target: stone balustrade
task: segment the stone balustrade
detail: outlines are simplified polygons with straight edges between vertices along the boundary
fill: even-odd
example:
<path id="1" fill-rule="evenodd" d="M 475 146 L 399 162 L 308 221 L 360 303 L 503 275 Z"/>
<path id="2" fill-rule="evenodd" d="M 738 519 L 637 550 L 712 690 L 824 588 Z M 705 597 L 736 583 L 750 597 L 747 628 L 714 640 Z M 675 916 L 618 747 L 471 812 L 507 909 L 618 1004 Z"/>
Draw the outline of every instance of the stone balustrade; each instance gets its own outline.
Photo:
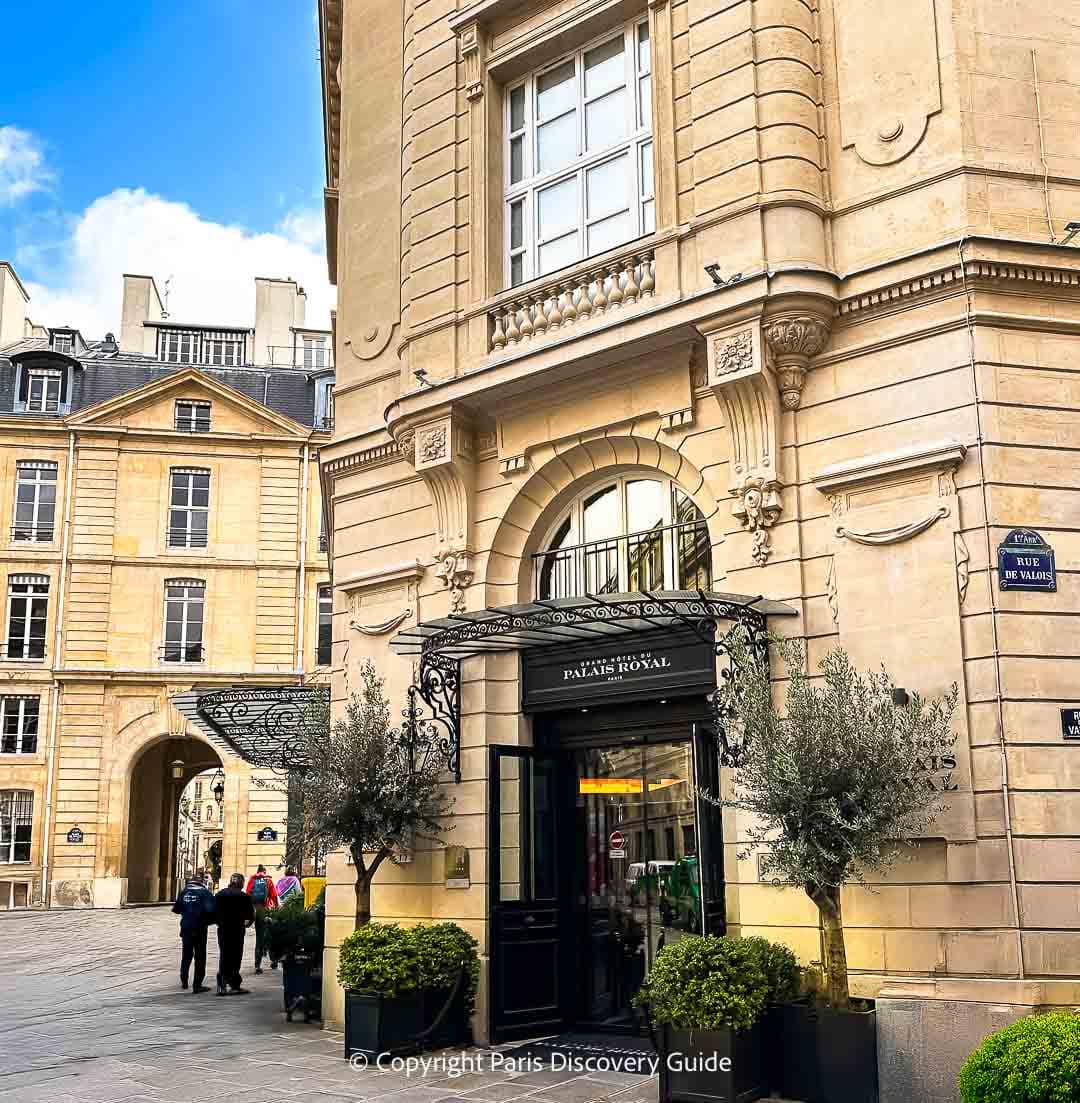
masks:
<path id="1" fill-rule="evenodd" d="M 517 296 L 510 295 L 489 312 L 490 330 L 490 350 L 496 352 L 573 327 L 578 327 L 609 312 L 622 309 L 652 297 L 655 289 L 654 250 L 642 250 L 598 266 L 583 268 L 566 277 L 558 278 Z"/>

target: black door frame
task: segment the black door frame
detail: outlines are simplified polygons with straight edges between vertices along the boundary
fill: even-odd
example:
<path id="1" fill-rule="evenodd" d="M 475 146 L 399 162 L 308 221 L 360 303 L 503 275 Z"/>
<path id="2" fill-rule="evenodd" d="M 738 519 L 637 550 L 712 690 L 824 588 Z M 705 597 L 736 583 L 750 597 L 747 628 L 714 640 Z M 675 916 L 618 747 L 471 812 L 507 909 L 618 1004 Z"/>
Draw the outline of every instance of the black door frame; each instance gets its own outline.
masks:
<path id="1" fill-rule="evenodd" d="M 703 802 L 702 793 L 719 781 L 719 766 L 711 770 L 703 760 L 716 758 L 715 743 L 709 739 L 709 708 L 703 695 L 656 702 L 615 703 L 596 708 L 534 714 L 534 746 L 493 745 L 489 746 L 489 917 L 489 1025 L 493 1042 L 550 1033 L 575 1025 L 569 997 L 574 990 L 577 967 L 570 942 L 578 937 L 572 923 L 572 865 L 565 850 L 569 827 L 565 804 L 572 788 L 567 767 L 572 750 L 685 742 L 692 743 L 693 776 L 703 932 L 723 934 L 725 925 L 722 824 L 718 809 Z M 555 762 L 558 805 L 553 811 L 554 852 L 556 897 L 547 900 L 502 902 L 498 897 L 501 832 L 498 778 L 500 757 Z M 499 1020 L 500 1007 L 504 1005 L 502 986 L 506 983 L 504 941 L 517 945 L 531 940 L 547 948 L 557 961 L 557 1011 L 516 1024 Z M 552 952 L 552 940 L 559 942 Z"/>

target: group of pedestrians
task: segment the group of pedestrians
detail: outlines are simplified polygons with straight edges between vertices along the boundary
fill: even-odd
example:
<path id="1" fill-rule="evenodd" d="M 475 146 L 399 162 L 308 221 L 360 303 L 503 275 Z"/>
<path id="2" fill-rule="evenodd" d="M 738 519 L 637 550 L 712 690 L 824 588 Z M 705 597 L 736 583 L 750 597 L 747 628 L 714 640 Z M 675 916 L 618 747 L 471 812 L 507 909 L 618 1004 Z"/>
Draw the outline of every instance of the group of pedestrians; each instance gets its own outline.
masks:
<path id="1" fill-rule="evenodd" d="M 209 991 L 205 985 L 207 941 L 209 926 L 216 925 L 219 953 L 219 965 L 216 980 L 218 996 L 248 993 L 242 986 L 241 970 L 247 929 L 255 926 L 255 974 L 262 974 L 266 913 L 303 889 L 294 869 L 287 868 L 284 876 L 275 883 L 262 864 L 245 884 L 243 873 L 233 873 L 227 887 L 214 894 L 207 887 L 206 872 L 199 868 L 179 892 L 172 910 L 180 916 L 181 955 L 180 970 L 181 988 L 187 989 L 191 967 L 194 962 L 193 994 Z"/>

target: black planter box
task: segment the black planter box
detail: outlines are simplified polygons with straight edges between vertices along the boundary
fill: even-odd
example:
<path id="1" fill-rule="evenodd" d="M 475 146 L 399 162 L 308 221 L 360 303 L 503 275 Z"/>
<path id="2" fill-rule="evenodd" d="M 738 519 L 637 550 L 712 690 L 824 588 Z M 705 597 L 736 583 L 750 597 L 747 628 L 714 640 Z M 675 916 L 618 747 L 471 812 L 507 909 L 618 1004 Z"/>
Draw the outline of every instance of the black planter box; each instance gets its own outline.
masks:
<path id="1" fill-rule="evenodd" d="M 423 995 L 418 990 L 404 993 L 394 998 L 387 998 L 375 993 L 346 991 L 344 1033 L 345 1055 L 347 1059 L 354 1054 L 361 1054 L 373 1060 L 380 1054 L 398 1055 L 417 1052 L 418 1039 L 423 1030 Z"/>
<path id="2" fill-rule="evenodd" d="M 373 1059 L 380 1054 L 399 1055 L 418 1052 L 421 1048 L 434 1049 L 471 1042 L 471 1026 L 466 1010 L 464 988 L 458 988 L 448 1008 L 449 990 L 409 991 L 391 999 L 373 993 L 349 991 L 345 992 L 345 1057 L 358 1053 Z M 445 1007 L 445 1012 L 436 1024 L 436 1019 Z"/>
<path id="3" fill-rule="evenodd" d="M 765 1030 L 760 1022 L 746 1031 L 736 1032 L 728 1030 L 686 1030 L 663 1026 L 659 1032 L 659 1103 L 750 1103 L 767 1095 Z"/>
<path id="4" fill-rule="evenodd" d="M 770 1063 L 780 1077 L 771 1086 L 787 1098 L 803 1100 L 807 1103 L 878 1103 L 876 1014 L 874 1010 L 840 1010 L 809 1004 L 787 1004 L 769 1010 L 782 1058 Z"/>
<path id="5" fill-rule="evenodd" d="M 282 960 L 281 967 L 284 1005 L 288 1021 L 292 1021 L 292 1015 L 298 1011 L 303 1011 L 305 1023 L 321 1016 L 322 975 L 321 970 L 321 959 L 314 959 L 303 957 L 292 957 Z"/>

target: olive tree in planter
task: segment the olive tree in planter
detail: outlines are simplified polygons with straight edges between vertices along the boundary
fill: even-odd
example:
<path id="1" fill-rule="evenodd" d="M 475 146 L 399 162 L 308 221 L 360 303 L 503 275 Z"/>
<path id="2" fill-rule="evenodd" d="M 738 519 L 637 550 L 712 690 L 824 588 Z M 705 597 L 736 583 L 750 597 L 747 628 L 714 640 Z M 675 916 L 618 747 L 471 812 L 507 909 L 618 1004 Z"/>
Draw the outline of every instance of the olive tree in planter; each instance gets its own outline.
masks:
<path id="1" fill-rule="evenodd" d="M 941 807 L 941 793 L 926 781 L 929 767 L 950 757 L 956 741 L 950 725 L 959 695 L 956 686 L 942 699 L 899 694 L 886 671 L 858 674 L 843 649 L 834 649 L 821 661 L 820 680 L 809 676 L 801 644 L 773 637 L 770 645 L 785 667 L 788 678 L 785 707 L 776 706 L 769 671 L 751 659 L 748 646 L 735 641 L 733 659 L 741 677 L 726 682 L 722 703 L 741 737 L 742 757 L 735 773 L 734 798 L 724 802 L 754 816 L 748 835 L 751 847 L 763 851 L 763 873 L 800 885 L 818 908 L 823 938 L 825 1008 L 790 1005 L 785 1011 L 785 1093 L 815 1103 L 862 1103 L 876 1098 L 876 1029 L 872 1009 L 851 1005 L 841 903 L 841 886 L 885 871 L 910 851 L 904 841 L 924 837 Z"/>
<path id="2" fill-rule="evenodd" d="M 791 997 L 798 986 L 798 969 L 794 955 L 788 949 L 759 938 L 749 939 L 690 935 L 662 948 L 635 1003 L 646 1011 L 660 1055 L 659 1103 L 746 1103 L 763 1097 L 769 1089 L 769 1063 L 772 1047 L 768 1043 L 764 1016 L 768 1006 Z"/>
<path id="3" fill-rule="evenodd" d="M 362 691 L 349 697 L 343 718 L 330 724 L 326 700 L 319 698 L 311 707 L 320 714 L 306 718 L 306 768 L 296 775 L 302 809 L 304 847 L 319 846 L 323 852 L 347 847 L 355 868 L 355 921 L 359 928 L 371 919 L 371 884 L 380 866 L 416 840 L 437 841 L 444 832 L 442 821 L 453 805 L 442 783 L 446 765 L 437 732 L 423 722 L 409 721 L 397 728 L 390 725 L 390 707 L 373 664 L 369 660 L 361 670 Z"/>

